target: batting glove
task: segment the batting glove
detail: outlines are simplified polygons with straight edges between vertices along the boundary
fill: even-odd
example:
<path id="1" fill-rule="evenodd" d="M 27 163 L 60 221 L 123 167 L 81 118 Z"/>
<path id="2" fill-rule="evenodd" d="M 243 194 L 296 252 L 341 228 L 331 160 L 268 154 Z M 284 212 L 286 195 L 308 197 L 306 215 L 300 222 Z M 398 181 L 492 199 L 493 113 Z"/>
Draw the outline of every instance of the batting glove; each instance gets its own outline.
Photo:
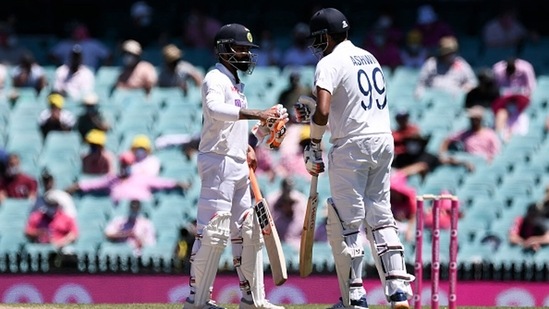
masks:
<path id="1" fill-rule="evenodd" d="M 294 110 L 297 123 L 309 123 L 311 119 L 311 115 L 313 114 L 316 108 L 316 102 L 312 97 L 302 95 L 294 105 Z"/>
<path id="2" fill-rule="evenodd" d="M 319 144 L 312 142 L 310 144 L 305 146 L 304 153 L 304 160 L 306 168 L 310 175 L 317 176 L 325 170 L 325 165 L 323 161 L 322 155 L 322 151 Z"/>

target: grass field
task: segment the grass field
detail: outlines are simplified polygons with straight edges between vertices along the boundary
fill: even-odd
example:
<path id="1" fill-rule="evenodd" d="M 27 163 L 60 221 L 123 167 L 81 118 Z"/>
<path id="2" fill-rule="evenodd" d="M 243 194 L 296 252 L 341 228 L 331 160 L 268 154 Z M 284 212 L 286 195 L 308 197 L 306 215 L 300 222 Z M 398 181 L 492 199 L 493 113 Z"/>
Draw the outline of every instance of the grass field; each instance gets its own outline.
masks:
<path id="1" fill-rule="evenodd" d="M 181 309 L 183 304 L 0 304 L 0 309 L 74 309 L 140 309 Z M 312 304 L 310 305 L 293 305 L 285 306 L 286 309 L 326 309 L 332 305 Z M 510 307 L 477 307 L 469 306 L 467 307 L 458 307 L 462 309 L 489 308 L 506 309 Z M 374 305 L 369 307 L 371 309 L 387 309 L 389 306 Z M 229 309 L 238 309 L 237 305 L 232 304 L 225 307 Z M 517 308 L 521 308 L 530 309 L 534 307 L 514 307 Z M 446 309 L 448 307 L 441 306 L 440 308 Z M 427 305 L 422 308 L 429 308 Z"/>

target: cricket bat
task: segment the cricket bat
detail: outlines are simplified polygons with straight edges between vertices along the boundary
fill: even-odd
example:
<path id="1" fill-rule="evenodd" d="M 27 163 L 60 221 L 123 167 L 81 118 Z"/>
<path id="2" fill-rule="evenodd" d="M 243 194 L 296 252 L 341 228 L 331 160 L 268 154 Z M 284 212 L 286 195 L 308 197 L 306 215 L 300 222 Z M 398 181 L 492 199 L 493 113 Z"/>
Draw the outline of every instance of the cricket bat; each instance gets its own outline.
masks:
<path id="1" fill-rule="evenodd" d="M 252 168 L 250 168 L 249 176 L 252 190 L 256 202 L 254 208 L 256 214 L 260 225 L 264 240 L 267 253 L 269 258 L 272 276 L 275 285 L 279 286 L 285 283 L 288 277 L 285 257 L 282 248 L 281 242 L 266 200 L 262 196 L 256 176 Z"/>
<path id="2" fill-rule="evenodd" d="M 313 267 L 312 258 L 313 252 L 312 254 L 316 222 L 316 215 L 318 203 L 318 194 L 317 190 L 318 176 L 313 176 L 311 180 L 309 195 L 308 200 L 301 238 L 300 248 L 299 265 L 300 277 L 308 277 L 312 273 Z"/>

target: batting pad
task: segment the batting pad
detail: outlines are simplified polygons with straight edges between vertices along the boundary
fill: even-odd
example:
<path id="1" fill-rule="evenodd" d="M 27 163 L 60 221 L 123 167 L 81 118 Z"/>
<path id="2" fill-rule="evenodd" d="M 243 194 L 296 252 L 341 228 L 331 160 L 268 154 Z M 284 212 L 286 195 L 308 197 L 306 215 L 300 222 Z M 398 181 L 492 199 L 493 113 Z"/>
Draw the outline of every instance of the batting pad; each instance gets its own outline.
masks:
<path id="1" fill-rule="evenodd" d="M 210 288 L 213 284 L 218 267 L 221 255 L 228 242 L 229 236 L 229 227 L 231 214 L 228 212 L 220 212 L 216 214 L 204 228 L 201 237 L 200 245 L 191 265 L 191 269 L 195 285 L 195 293 L 194 304 L 198 307 L 205 305 L 210 298 Z"/>

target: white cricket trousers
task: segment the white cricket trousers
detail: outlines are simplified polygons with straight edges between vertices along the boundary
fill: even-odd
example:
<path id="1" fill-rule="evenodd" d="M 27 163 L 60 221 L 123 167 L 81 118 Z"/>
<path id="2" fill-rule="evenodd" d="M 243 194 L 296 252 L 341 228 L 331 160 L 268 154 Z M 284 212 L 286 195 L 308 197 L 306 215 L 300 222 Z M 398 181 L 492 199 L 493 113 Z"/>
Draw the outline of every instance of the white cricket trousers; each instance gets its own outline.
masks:
<path id="1" fill-rule="evenodd" d="M 377 134 L 357 136 L 346 139 L 339 139 L 334 142 L 328 157 L 329 162 L 328 169 L 332 198 L 341 220 L 348 224 L 366 220 L 369 226 L 373 227 L 394 224 L 394 218 L 391 210 L 390 199 L 390 179 L 391 165 L 394 154 L 394 143 L 392 135 L 388 134 Z"/>
<path id="2" fill-rule="evenodd" d="M 213 153 L 200 153 L 198 156 L 198 170 L 201 180 L 201 189 L 197 207 L 197 231 L 200 235 L 203 229 L 217 212 L 222 211 L 231 212 L 230 228 L 231 234 L 231 238 L 238 234 L 239 230 L 236 224 L 246 210 L 250 209 L 252 206 L 249 183 L 249 169 L 246 161 L 236 161 L 234 158 Z"/>

